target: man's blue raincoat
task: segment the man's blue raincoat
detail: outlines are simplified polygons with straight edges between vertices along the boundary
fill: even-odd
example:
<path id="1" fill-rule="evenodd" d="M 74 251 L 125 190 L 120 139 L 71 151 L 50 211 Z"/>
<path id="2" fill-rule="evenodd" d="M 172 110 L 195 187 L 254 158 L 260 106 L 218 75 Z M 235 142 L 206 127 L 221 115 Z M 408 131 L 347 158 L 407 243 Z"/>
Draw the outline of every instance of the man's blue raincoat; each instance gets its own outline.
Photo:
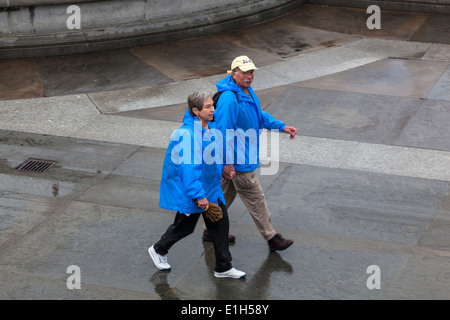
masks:
<path id="1" fill-rule="evenodd" d="M 233 80 L 231 75 L 216 84 L 218 91 L 222 93 L 216 106 L 215 115 L 215 119 L 217 127 L 222 133 L 224 140 L 223 144 L 225 147 L 224 165 L 233 164 L 236 171 L 243 172 L 253 171 L 259 167 L 259 136 L 263 128 L 271 130 L 277 130 L 284 131 L 285 123 L 276 119 L 268 113 L 262 110 L 258 98 L 251 87 L 248 88 L 251 97 L 245 94 L 237 84 Z M 229 134 L 235 132 L 235 137 Z M 231 130 L 228 135 L 226 130 Z"/>

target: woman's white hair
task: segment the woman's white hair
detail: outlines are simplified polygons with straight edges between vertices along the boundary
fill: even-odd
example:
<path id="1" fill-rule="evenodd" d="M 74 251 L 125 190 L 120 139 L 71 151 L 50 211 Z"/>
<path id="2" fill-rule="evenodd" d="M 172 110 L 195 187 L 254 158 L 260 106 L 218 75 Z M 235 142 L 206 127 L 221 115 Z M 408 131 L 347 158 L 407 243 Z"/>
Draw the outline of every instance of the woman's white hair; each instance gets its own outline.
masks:
<path id="1" fill-rule="evenodd" d="M 192 110 L 193 108 L 197 108 L 200 112 L 202 110 L 203 106 L 204 103 L 207 99 L 212 97 L 210 93 L 202 91 L 198 92 L 195 92 L 189 95 L 188 98 L 188 107 L 191 115 L 195 117 L 195 115 Z"/>

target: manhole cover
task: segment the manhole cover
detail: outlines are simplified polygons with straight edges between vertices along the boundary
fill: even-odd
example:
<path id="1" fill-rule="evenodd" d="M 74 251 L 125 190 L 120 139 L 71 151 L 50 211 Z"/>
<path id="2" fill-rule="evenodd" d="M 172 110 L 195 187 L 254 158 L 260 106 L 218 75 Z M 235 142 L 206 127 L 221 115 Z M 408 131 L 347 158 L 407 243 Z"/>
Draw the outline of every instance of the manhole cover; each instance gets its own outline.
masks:
<path id="1" fill-rule="evenodd" d="M 33 172 L 38 172 L 40 173 L 48 171 L 49 169 L 57 163 L 57 161 L 48 160 L 34 159 L 30 158 L 15 169 L 17 169 L 22 171 Z"/>

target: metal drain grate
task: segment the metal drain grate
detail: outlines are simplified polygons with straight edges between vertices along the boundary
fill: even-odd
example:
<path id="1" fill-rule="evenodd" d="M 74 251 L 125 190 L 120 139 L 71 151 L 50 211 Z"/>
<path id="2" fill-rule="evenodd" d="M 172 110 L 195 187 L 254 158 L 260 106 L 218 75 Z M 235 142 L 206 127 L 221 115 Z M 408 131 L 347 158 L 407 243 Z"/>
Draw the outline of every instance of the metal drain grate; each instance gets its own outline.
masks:
<path id="1" fill-rule="evenodd" d="M 17 169 L 22 171 L 33 172 L 38 172 L 40 173 L 48 171 L 49 169 L 57 163 L 57 161 L 48 160 L 34 159 L 30 158 L 15 169 Z"/>

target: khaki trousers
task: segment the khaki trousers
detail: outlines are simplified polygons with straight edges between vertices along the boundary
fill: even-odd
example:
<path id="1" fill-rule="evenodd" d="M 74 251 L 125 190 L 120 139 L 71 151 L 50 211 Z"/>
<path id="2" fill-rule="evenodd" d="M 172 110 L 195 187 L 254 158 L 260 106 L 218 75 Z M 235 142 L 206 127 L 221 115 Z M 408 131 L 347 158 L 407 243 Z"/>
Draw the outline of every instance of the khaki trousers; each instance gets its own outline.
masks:
<path id="1" fill-rule="evenodd" d="M 265 200 L 265 195 L 254 171 L 249 172 L 236 172 L 236 176 L 231 180 L 222 179 L 221 183 L 226 203 L 226 207 L 229 208 L 237 195 L 238 195 L 250 213 L 258 229 L 265 240 L 267 241 L 273 238 L 276 234 L 276 232 L 272 226 L 270 219 L 270 213 Z"/>

